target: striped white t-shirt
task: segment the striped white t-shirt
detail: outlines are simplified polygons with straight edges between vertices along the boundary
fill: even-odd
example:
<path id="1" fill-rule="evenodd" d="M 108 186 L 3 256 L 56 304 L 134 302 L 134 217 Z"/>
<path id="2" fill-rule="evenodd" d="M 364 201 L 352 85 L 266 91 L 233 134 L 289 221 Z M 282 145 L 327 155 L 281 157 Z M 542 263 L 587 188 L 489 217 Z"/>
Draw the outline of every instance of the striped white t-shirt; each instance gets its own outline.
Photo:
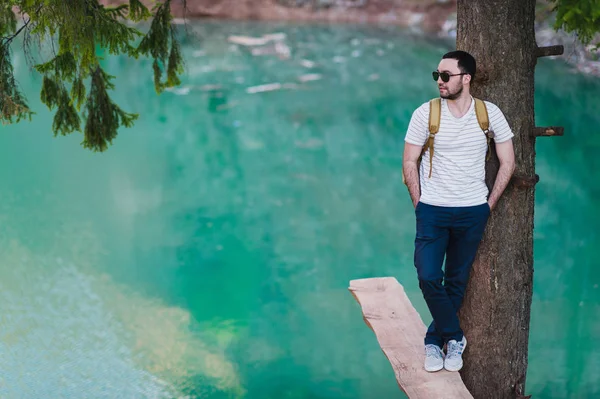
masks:
<path id="1" fill-rule="evenodd" d="M 421 195 L 420 201 L 426 204 L 437 206 L 456 207 L 481 205 L 487 202 L 488 191 L 485 181 L 485 158 L 487 150 L 487 144 L 486 137 L 479 125 L 475 111 L 475 102 L 473 98 L 468 112 L 461 118 L 454 117 L 449 110 L 446 99 L 441 100 L 441 117 L 440 128 L 434 139 L 434 151 L 432 173 L 429 179 L 430 163 L 428 150 L 423 156 L 419 173 L 420 177 Z M 406 134 L 405 141 L 415 145 L 423 146 L 429 135 L 429 102 L 426 102 L 414 111 Z M 491 144 L 505 142 L 514 136 L 501 110 L 495 105 L 485 100 L 490 122 L 490 130 L 494 131 L 495 137 Z"/>

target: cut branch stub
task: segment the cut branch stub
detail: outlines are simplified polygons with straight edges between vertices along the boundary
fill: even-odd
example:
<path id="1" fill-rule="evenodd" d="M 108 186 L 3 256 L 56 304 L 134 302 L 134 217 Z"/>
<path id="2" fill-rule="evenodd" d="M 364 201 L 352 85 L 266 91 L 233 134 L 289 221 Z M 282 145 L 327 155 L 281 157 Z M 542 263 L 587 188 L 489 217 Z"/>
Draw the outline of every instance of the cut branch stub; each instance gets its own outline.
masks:
<path id="1" fill-rule="evenodd" d="M 562 136 L 564 135 L 564 127 L 550 126 L 552 127 L 535 127 L 533 131 L 533 135 L 536 137 Z"/>
<path id="2" fill-rule="evenodd" d="M 562 55 L 564 52 L 564 46 L 562 45 L 556 45 L 552 46 L 542 47 L 537 47 L 536 51 L 536 55 L 538 58 L 540 57 L 555 56 Z"/>
<path id="3" fill-rule="evenodd" d="M 514 187 L 519 188 L 531 188 L 535 186 L 539 181 L 539 175 L 535 174 L 535 176 L 534 177 L 530 177 L 519 175 L 514 175 L 511 180 Z"/>

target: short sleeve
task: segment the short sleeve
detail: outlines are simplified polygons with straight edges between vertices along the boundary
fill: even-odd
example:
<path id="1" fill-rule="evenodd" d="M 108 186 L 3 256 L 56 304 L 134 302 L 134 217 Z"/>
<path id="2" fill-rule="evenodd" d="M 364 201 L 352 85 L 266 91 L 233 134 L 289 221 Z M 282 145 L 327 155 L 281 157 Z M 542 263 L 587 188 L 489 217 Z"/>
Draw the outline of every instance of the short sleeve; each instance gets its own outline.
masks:
<path id="1" fill-rule="evenodd" d="M 502 143 L 514 137 L 514 135 L 504 115 L 498 106 L 492 103 L 486 102 L 488 108 L 488 112 L 490 121 L 490 127 L 494 134 L 494 139 L 495 143 Z"/>
<path id="2" fill-rule="evenodd" d="M 420 146 L 424 145 L 428 137 L 428 128 L 429 110 L 428 103 L 425 103 L 415 110 L 412 115 L 407 131 L 405 138 L 405 142 L 416 145 Z"/>

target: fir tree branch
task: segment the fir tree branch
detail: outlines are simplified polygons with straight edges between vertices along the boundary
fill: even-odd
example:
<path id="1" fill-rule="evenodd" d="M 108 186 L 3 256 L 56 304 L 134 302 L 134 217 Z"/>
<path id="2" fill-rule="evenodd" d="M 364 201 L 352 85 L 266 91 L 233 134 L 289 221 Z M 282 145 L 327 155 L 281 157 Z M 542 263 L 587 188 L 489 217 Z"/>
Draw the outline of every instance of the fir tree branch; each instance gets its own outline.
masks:
<path id="1" fill-rule="evenodd" d="M 134 121 L 138 118 L 137 114 L 128 113 L 124 111 L 113 102 L 107 92 L 115 87 L 111 80 L 114 77 L 108 74 L 98 65 L 91 73 L 91 83 L 86 105 L 86 121 L 84 129 L 84 139 L 82 146 L 95 152 L 104 152 L 116 137 L 119 126 L 131 127 Z"/>
<path id="2" fill-rule="evenodd" d="M 2 46 L 6 46 L 8 45 L 27 27 L 31 20 L 31 18 L 30 18 L 26 21 L 25 21 L 24 25 L 16 31 L 13 35 L 4 37 L 1 38 L 2 42 L 0 45 Z"/>
<path id="3" fill-rule="evenodd" d="M 28 26 L 32 19 L 30 16 L 24 23 L 13 35 L 0 38 L 1 41 L 2 39 L 2 43 L 0 43 L 0 46 L 8 46 L 24 29 Z M 42 7 L 42 5 L 40 5 L 34 13 L 38 14 Z"/>
<path id="4" fill-rule="evenodd" d="M 52 129 L 55 136 L 67 135 L 76 131 L 83 132 L 83 147 L 92 151 L 105 151 L 117 136 L 120 127 L 131 127 L 138 118 L 137 114 L 124 111 L 110 98 L 110 91 L 114 89 L 113 78 L 100 67 L 100 59 L 109 54 L 120 54 L 130 57 L 149 56 L 153 60 L 154 80 L 156 92 L 161 93 L 165 88 L 179 85 L 184 63 L 170 8 L 172 0 L 164 0 L 156 3 L 151 12 L 143 0 L 127 0 L 128 5 L 113 7 L 104 7 L 96 0 L 11 0 L 22 6 L 18 14 L 23 23 L 17 31 L 17 15 L 4 2 L 0 0 L 0 93 L 0 122 L 9 123 L 30 117 L 33 113 L 27 105 L 25 97 L 18 89 L 10 57 L 10 45 L 20 34 L 23 39 L 25 56 L 28 56 L 27 46 L 28 38 L 33 37 L 40 41 L 49 40 L 52 58 L 38 64 L 33 58 L 31 63 L 37 71 L 43 75 L 43 80 L 40 99 L 54 114 Z M 149 32 L 144 34 L 134 27 L 128 25 L 127 21 L 138 22 L 152 17 Z M 140 37 L 141 41 L 134 47 L 133 42 Z M 180 0 L 187 10 L 186 0 Z"/>

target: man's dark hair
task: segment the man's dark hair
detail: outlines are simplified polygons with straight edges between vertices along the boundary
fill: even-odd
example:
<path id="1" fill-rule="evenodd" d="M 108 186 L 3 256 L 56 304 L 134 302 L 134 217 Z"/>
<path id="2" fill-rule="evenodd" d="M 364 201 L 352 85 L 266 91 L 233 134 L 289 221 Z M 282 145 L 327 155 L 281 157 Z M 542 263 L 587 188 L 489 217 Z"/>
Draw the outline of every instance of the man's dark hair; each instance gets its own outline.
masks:
<path id="1" fill-rule="evenodd" d="M 467 73 L 471 75 L 472 82 L 475 78 L 476 68 L 476 62 L 474 57 L 467 52 L 458 50 L 446 53 L 442 58 L 445 59 L 456 59 L 458 62 L 458 66 L 462 73 Z"/>

